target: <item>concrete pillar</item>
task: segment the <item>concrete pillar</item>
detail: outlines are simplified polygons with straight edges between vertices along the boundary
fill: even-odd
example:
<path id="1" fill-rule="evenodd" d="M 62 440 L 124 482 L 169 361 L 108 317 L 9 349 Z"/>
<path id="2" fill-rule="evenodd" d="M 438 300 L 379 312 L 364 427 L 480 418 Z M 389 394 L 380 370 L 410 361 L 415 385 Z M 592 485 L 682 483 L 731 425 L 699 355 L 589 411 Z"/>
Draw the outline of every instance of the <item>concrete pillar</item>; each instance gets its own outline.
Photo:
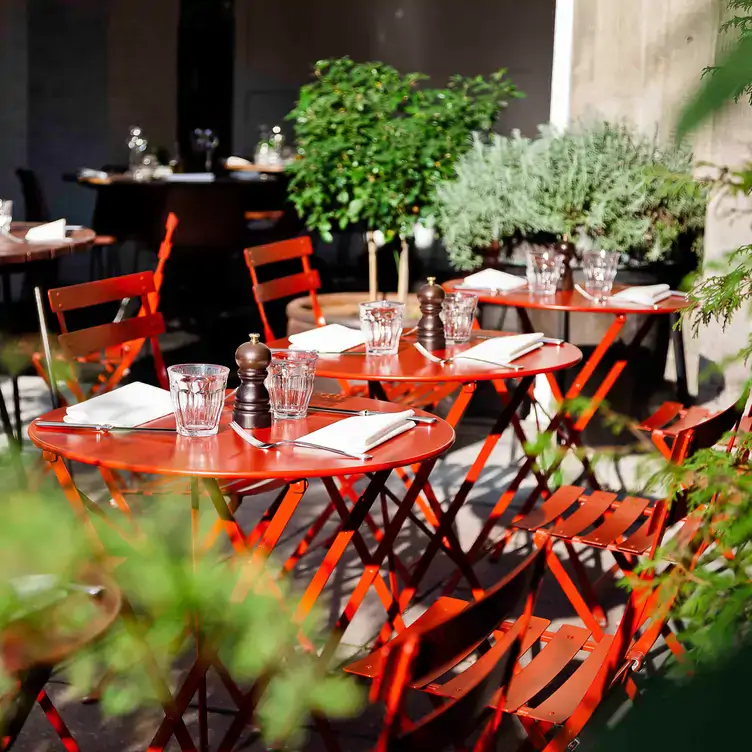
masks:
<path id="1" fill-rule="evenodd" d="M 647 133 L 657 132 L 662 138 L 670 139 L 680 109 L 689 94 L 698 84 L 704 68 L 714 63 L 717 51 L 728 39 L 719 33 L 726 0 L 578 0 L 558 0 L 557 5 L 573 6 L 569 90 L 569 116 L 572 120 L 594 116 L 632 121 Z M 703 401 L 727 402 L 739 393 L 741 380 L 747 375 L 745 367 L 724 368 L 723 376 L 707 382 L 698 376 L 709 361 L 719 363 L 742 347 L 750 330 L 748 318 L 742 316 L 723 334 L 718 327 L 707 327 L 695 340 L 685 331 L 691 389 Z M 752 136 L 752 109 L 746 101 L 732 106 L 692 138 L 697 159 L 721 164 L 738 165 L 749 161 Z M 752 241 L 750 219 L 730 218 L 728 210 L 730 198 L 715 198 L 708 210 L 705 244 L 705 263 L 717 260 L 730 250 Z M 553 103 L 562 97 L 560 84 L 552 94 Z M 567 109 L 560 103 L 557 112 Z M 560 66 L 568 63 L 558 58 Z M 673 369 L 669 363 L 669 378 Z"/>

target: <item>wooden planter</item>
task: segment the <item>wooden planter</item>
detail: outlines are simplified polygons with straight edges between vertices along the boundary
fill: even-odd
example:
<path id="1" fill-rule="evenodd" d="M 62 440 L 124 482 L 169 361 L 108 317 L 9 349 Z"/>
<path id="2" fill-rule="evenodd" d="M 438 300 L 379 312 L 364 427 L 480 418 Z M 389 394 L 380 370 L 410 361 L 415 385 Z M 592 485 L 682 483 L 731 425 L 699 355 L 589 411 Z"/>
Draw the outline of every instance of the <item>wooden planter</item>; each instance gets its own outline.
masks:
<path id="1" fill-rule="evenodd" d="M 326 322 L 330 324 L 337 323 L 356 329 L 360 328 L 358 304 L 368 300 L 368 293 L 364 291 L 351 293 L 326 293 L 317 295 Z M 314 328 L 316 324 L 313 314 L 310 297 L 306 296 L 291 301 L 286 307 L 287 321 L 287 336 Z M 420 317 L 420 311 L 416 295 L 408 295 L 404 327 L 406 330 L 416 326 Z M 393 292 L 385 296 L 387 300 L 396 301 L 398 297 Z"/>

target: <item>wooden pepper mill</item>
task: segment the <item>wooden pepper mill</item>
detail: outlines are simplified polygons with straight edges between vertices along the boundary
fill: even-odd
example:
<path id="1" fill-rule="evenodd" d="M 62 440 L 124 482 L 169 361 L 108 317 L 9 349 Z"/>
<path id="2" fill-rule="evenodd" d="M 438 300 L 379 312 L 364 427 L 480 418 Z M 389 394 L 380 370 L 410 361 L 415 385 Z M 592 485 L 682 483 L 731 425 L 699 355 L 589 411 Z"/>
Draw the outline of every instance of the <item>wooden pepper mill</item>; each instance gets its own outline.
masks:
<path id="1" fill-rule="evenodd" d="M 572 264 L 576 258 L 576 248 L 574 244 L 568 240 L 567 235 L 564 235 L 561 242 L 555 244 L 553 249 L 555 253 L 561 253 L 564 257 L 564 267 L 562 277 L 561 289 L 565 291 L 570 291 L 574 289 L 574 282 Z"/>
<path id="2" fill-rule="evenodd" d="M 417 341 L 429 351 L 444 350 L 446 345 L 443 322 L 440 317 L 442 310 L 445 293 L 441 286 L 435 284 L 436 277 L 428 277 L 428 283 L 422 287 L 417 294 L 422 315 L 417 328 Z"/>
<path id="3" fill-rule="evenodd" d="M 241 384 L 235 396 L 233 415 L 233 420 L 244 428 L 266 428 L 270 426 L 272 421 L 269 394 L 264 383 L 267 376 L 267 372 L 271 359 L 271 352 L 267 346 L 260 342 L 260 336 L 257 332 L 249 335 L 249 342 L 243 344 L 236 350 L 235 359 L 238 366 L 238 374 Z"/>

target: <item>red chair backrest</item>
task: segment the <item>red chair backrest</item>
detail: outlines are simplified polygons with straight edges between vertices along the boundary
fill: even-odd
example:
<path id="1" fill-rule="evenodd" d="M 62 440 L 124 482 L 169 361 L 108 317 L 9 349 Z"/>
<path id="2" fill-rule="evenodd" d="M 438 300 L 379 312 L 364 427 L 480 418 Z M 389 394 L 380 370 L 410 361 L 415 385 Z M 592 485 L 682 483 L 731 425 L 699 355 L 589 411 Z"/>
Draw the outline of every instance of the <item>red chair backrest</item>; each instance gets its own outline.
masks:
<path id="1" fill-rule="evenodd" d="M 48 295 L 52 311 L 57 315 L 61 331 L 59 343 L 67 357 L 73 361 L 132 341 L 149 339 L 152 345 L 157 377 L 162 388 L 168 388 L 167 376 L 157 337 L 165 332 L 165 326 L 162 314 L 153 310 L 149 298 L 157 292 L 153 272 L 149 271 L 49 290 Z M 64 313 L 107 303 L 121 301 L 125 298 L 140 298 L 143 314 L 132 318 L 73 331 L 69 331 Z M 107 391 L 119 382 L 127 367 L 121 363 L 110 377 L 103 391 Z"/>
<path id="2" fill-rule="evenodd" d="M 489 702 L 500 689 L 504 692 L 511 678 L 520 649 L 521 637 L 526 633 L 550 545 L 546 543 L 525 559 L 516 569 L 487 591 L 484 597 L 442 623 L 430 627 L 406 640 L 396 637 L 388 646 L 383 672 L 372 685 L 372 699 L 386 702 L 386 719 L 377 750 L 391 750 L 432 751 L 461 743 L 477 730 L 485 719 Z M 475 664 L 470 687 L 460 699 L 447 701 L 417 722 L 403 729 L 401 708 L 404 691 L 411 686 L 425 686 L 449 671 L 490 639 L 504 621 L 518 610 L 522 602 L 523 611 L 509 639 L 486 654 Z M 503 702 L 493 722 L 499 724 Z"/>
<path id="3" fill-rule="evenodd" d="M 310 267 L 310 256 L 314 253 L 309 236 L 301 237 L 245 249 L 245 259 L 251 275 L 254 295 L 263 324 L 266 341 L 276 338 L 269 324 L 264 303 L 284 298 L 290 298 L 307 293 L 311 298 L 314 317 L 318 327 L 326 324 L 316 293 L 322 287 L 318 272 Z M 302 265 L 302 272 L 263 282 L 259 281 L 257 271 L 259 267 L 300 258 Z"/>

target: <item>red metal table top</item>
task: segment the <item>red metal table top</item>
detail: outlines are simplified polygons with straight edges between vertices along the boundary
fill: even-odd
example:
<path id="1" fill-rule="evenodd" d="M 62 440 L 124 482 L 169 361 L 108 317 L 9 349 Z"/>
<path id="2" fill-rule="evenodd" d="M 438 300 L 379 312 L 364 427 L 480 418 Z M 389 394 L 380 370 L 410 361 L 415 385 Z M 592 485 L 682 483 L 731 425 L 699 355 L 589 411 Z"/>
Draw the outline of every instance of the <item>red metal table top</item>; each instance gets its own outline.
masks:
<path id="1" fill-rule="evenodd" d="M 455 437 L 453 429 L 440 418 L 435 425 L 420 425 L 372 450 L 373 459 L 368 461 L 353 460 L 326 452 L 289 446 L 267 451 L 255 448 L 242 441 L 229 426 L 231 419 L 231 399 L 222 414 L 219 433 L 214 437 L 190 438 L 168 433 L 120 433 L 108 434 L 36 427 L 35 422 L 29 427 L 29 437 L 38 447 L 73 461 L 119 470 L 161 475 L 195 476 L 230 479 L 295 479 L 354 475 L 405 466 L 438 456 L 452 446 Z M 278 421 L 269 429 L 252 431 L 262 442 L 296 438 L 344 418 L 344 416 L 311 412 L 305 419 Z M 397 412 L 403 409 L 399 405 L 362 398 L 337 399 L 337 406 L 353 409 L 367 409 Z M 45 414 L 39 419 L 57 421 L 63 420 L 65 408 Z M 157 427 L 174 427 L 174 416 L 169 416 L 148 424 Z M 311 404 L 333 404 L 323 395 L 314 394 Z M 429 415 L 417 409 L 416 414 Z"/>
<path id="2" fill-rule="evenodd" d="M 432 383 L 456 382 L 461 383 L 516 378 L 553 372 L 574 366 L 582 359 L 582 352 L 570 343 L 559 346 L 547 345 L 515 361 L 515 365 L 523 366 L 522 370 L 512 370 L 488 363 L 468 360 L 455 361 L 449 364 L 441 364 L 430 361 L 413 346 L 415 336 L 402 339 L 398 354 L 393 356 L 366 356 L 331 354 L 320 354 L 316 369 L 317 375 L 328 378 L 368 381 Z M 480 343 L 472 338 L 469 343 L 447 346 L 446 350 L 435 352 L 440 357 L 450 357 Z M 284 348 L 290 346 L 287 338 L 268 343 L 271 348 Z M 474 331 L 472 335 L 506 336 L 498 331 L 482 332 Z"/>
<path id="3" fill-rule="evenodd" d="M 552 296 L 543 297 L 531 295 L 527 289 L 502 293 L 488 291 L 472 290 L 478 297 L 480 302 L 511 307 L 546 310 L 618 315 L 623 314 L 667 314 L 679 312 L 688 305 L 688 300 L 678 297 L 670 297 L 653 306 L 633 304 L 614 304 L 610 302 L 603 304 L 587 299 L 577 291 L 558 291 Z M 444 283 L 443 287 L 448 291 L 455 291 L 463 281 L 461 278 Z M 628 287 L 624 285 L 614 285 L 613 292 L 615 293 Z"/>
<path id="4" fill-rule="evenodd" d="M 0 265 L 25 263 L 40 260 L 47 260 L 80 251 L 87 250 L 94 242 L 96 235 L 92 229 L 82 228 L 70 232 L 68 241 L 51 241 L 36 243 L 19 243 L 7 238 L 0 237 Z M 13 222 L 11 226 L 11 234 L 20 239 L 24 238 L 27 230 L 42 223 L 29 223 Z"/>

